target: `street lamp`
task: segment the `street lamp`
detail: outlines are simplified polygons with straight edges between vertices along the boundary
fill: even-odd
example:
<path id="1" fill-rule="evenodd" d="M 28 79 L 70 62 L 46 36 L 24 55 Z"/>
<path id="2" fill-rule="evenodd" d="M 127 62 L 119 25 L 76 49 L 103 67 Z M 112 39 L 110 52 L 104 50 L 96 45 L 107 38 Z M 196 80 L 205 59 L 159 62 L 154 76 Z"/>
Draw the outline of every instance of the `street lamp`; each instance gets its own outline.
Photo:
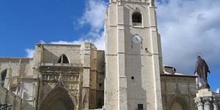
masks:
<path id="1" fill-rule="evenodd" d="M 11 110 L 12 106 L 11 104 L 0 104 L 0 110 Z"/>

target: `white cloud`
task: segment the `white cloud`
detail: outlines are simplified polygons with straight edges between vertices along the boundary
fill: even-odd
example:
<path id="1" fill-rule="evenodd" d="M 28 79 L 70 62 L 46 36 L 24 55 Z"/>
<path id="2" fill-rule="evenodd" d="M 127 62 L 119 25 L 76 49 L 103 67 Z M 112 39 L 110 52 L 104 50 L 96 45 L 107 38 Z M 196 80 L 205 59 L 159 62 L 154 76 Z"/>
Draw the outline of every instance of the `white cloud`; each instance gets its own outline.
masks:
<path id="1" fill-rule="evenodd" d="M 90 28 L 89 32 L 85 35 L 85 39 L 92 40 L 98 49 L 104 50 L 104 29 L 103 31 L 104 25 L 104 21 L 105 15 L 107 4 L 105 1 L 101 0 L 87 0 L 86 7 L 84 12 L 82 16 L 78 21 L 78 24 L 82 26 L 82 27 L 87 26 L 88 26 L 89 24 Z"/>
<path id="2" fill-rule="evenodd" d="M 31 58 L 33 57 L 34 53 L 34 49 L 27 49 L 25 50 L 27 54 L 26 57 Z"/>
<path id="3" fill-rule="evenodd" d="M 105 46 L 104 41 L 104 32 L 105 31 L 101 32 L 99 36 L 95 38 L 97 39 L 93 40 L 96 47 L 100 50 L 104 50 L 105 48 L 104 44 Z"/>
<path id="4" fill-rule="evenodd" d="M 216 93 L 220 93 L 220 89 L 219 87 L 216 91 Z"/>
<path id="5" fill-rule="evenodd" d="M 158 17 L 159 31 L 161 35 L 162 41 L 163 55 L 164 63 L 172 66 L 176 67 L 177 71 L 191 74 L 194 70 L 195 63 L 196 59 L 196 55 L 198 52 L 202 53 L 203 57 L 208 63 L 211 68 L 214 67 L 220 66 L 219 50 L 220 48 L 220 41 L 219 37 L 220 33 L 220 0 L 163 0 L 157 3 L 157 13 Z"/>
<path id="6" fill-rule="evenodd" d="M 104 20 L 105 16 L 106 8 L 107 3 L 102 0 L 87 0 L 86 7 L 85 11 L 84 12 L 82 17 L 80 17 L 79 21 L 78 19 L 78 24 L 82 26 L 90 25 L 91 27 L 91 31 L 100 32 L 101 29 L 102 31 L 104 24 Z"/>
<path id="7" fill-rule="evenodd" d="M 42 40 L 40 40 L 40 44 L 45 44 L 46 42 Z"/>
<path id="8" fill-rule="evenodd" d="M 84 40 L 88 40 L 93 42 L 98 49 L 104 50 L 104 29 L 103 31 L 104 25 L 104 21 L 105 15 L 107 4 L 105 1 L 101 0 L 87 0 L 86 2 L 86 6 L 85 10 L 83 14 L 77 21 L 76 25 L 80 25 L 81 27 L 81 28 L 89 26 L 90 28 L 90 29 L 86 34 L 85 32 L 85 36 L 80 38 L 80 43 L 84 41 Z M 78 41 L 73 41 L 76 42 Z"/>

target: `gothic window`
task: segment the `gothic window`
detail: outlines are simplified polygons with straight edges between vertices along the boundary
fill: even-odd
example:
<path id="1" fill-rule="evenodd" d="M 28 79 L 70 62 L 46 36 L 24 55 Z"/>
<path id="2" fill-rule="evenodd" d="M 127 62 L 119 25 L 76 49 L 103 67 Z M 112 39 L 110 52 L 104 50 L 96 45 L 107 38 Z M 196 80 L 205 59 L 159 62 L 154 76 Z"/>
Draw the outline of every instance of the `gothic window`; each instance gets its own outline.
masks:
<path id="1" fill-rule="evenodd" d="M 4 86 L 5 79 L 7 75 L 7 69 L 5 69 L 1 74 L 1 85 Z"/>
<path id="2" fill-rule="evenodd" d="M 66 55 L 64 54 L 62 54 L 59 59 L 58 62 L 59 63 L 69 63 L 69 61 Z"/>
<path id="3" fill-rule="evenodd" d="M 140 25 L 142 22 L 142 16 L 140 12 L 134 12 L 132 15 L 132 21 L 133 25 Z"/>

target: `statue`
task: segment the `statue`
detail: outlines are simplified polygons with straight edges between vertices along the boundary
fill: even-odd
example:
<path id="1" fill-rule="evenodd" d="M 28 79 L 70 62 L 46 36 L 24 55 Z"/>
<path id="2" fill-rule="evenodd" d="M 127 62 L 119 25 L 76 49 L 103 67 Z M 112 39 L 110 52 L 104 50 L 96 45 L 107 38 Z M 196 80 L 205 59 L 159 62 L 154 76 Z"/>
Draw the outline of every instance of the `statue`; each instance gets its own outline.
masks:
<path id="1" fill-rule="evenodd" d="M 201 58 L 201 56 L 197 56 L 196 69 L 195 67 L 194 75 L 196 72 L 199 77 L 202 84 L 203 85 L 199 88 L 202 89 L 206 88 L 210 89 L 210 87 L 207 80 L 208 73 L 210 73 L 209 68 L 207 64 L 204 59 Z"/>

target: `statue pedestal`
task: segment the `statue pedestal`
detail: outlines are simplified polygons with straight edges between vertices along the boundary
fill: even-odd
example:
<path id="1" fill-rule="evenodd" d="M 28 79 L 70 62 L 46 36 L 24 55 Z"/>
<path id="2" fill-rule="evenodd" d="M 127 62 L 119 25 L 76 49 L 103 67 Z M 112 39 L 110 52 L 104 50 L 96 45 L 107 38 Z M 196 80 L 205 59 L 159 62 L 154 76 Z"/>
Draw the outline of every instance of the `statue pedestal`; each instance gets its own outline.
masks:
<path id="1" fill-rule="evenodd" d="M 196 95 L 196 97 L 212 97 L 213 96 L 213 92 L 209 89 L 200 89 Z"/>
<path id="2" fill-rule="evenodd" d="M 212 103 L 212 98 L 213 94 L 211 90 L 207 88 L 203 89 L 200 89 L 196 95 L 195 102 L 196 100 L 198 110 L 212 110 L 211 106 L 212 107 L 211 101 Z"/>
<path id="3" fill-rule="evenodd" d="M 196 95 L 195 101 L 197 105 L 197 109 L 200 110 L 219 110 L 218 106 L 219 100 L 219 98 L 215 96 L 215 94 L 209 89 L 200 89 Z"/>

